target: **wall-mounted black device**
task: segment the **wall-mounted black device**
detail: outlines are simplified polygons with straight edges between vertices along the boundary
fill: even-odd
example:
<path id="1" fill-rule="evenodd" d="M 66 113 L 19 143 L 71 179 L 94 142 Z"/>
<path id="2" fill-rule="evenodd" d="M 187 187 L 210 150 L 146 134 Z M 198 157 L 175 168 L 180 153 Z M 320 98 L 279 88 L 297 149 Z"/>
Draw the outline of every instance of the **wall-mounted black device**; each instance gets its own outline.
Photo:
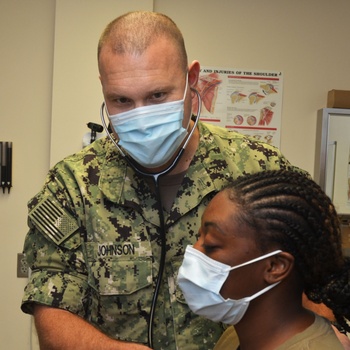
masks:
<path id="1" fill-rule="evenodd" d="M 87 126 L 91 131 L 91 136 L 90 143 L 94 142 L 96 139 L 96 137 L 97 133 L 101 133 L 103 131 L 103 127 L 102 125 L 91 122 L 89 122 L 88 124 L 87 122 Z"/>
<path id="2" fill-rule="evenodd" d="M 0 187 L 2 188 L 2 192 L 5 193 L 6 188 L 7 189 L 7 193 L 10 193 L 10 190 L 12 186 L 12 153 L 13 147 L 12 142 L 4 141 L 0 141 Z"/>

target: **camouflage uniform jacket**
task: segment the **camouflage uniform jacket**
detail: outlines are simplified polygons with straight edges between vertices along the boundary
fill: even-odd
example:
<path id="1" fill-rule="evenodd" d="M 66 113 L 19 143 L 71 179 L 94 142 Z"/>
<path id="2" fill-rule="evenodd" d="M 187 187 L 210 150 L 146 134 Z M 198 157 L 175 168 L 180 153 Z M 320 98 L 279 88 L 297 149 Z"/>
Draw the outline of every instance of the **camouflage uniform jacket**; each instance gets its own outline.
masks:
<path id="1" fill-rule="evenodd" d="M 160 248 L 160 221 L 156 196 L 146 180 L 135 173 L 120 155 L 109 139 L 105 138 L 96 141 L 75 155 L 66 158 L 50 170 L 44 187 L 29 203 L 29 231 L 26 237 L 24 249 L 32 271 L 23 299 L 22 310 L 30 314 L 33 302 L 67 310 L 82 317 L 111 337 L 133 342 L 147 343 L 147 327 L 152 297 L 159 266 Z M 170 212 L 165 214 L 166 238 L 166 262 L 154 320 L 154 349 L 212 349 L 223 330 L 221 326 L 196 316 L 190 312 L 176 283 L 176 273 L 181 263 L 186 246 L 195 242 L 203 211 L 209 200 L 232 179 L 240 175 L 264 170 L 292 167 L 278 149 L 245 137 L 240 134 L 210 125 L 199 123 L 200 143 L 193 160 L 182 182 Z"/>

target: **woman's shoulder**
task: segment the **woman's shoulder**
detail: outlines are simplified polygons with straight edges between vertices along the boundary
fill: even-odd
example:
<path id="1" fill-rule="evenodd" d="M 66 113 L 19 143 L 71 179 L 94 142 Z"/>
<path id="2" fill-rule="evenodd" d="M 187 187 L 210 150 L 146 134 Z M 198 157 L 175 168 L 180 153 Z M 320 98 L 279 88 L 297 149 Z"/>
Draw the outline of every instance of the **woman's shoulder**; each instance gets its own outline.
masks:
<path id="1" fill-rule="evenodd" d="M 236 332 L 233 326 L 229 326 L 224 332 L 218 341 L 215 347 L 214 346 L 214 350 L 234 350 L 238 348 L 239 344 L 239 340 Z"/>

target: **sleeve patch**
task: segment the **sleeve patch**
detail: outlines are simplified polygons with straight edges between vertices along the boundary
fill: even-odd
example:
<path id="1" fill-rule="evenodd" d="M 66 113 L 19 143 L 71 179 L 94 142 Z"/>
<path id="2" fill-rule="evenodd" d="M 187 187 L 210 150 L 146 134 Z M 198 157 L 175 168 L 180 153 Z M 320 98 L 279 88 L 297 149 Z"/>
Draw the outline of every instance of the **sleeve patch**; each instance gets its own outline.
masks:
<path id="1" fill-rule="evenodd" d="M 79 228 L 76 221 L 73 216 L 60 206 L 54 201 L 46 199 L 38 203 L 29 214 L 29 217 L 35 225 L 58 245 L 59 245 L 65 240 Z"/>

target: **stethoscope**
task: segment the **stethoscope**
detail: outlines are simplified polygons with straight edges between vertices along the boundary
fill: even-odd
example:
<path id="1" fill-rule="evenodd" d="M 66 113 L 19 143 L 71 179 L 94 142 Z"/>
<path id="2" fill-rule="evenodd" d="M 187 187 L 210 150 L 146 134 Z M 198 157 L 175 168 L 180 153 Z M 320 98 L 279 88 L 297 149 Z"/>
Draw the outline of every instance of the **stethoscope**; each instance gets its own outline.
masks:
<path id="1" fill-rule="evenodd" d="M 160 230 L 161 234 L 161 252 L 158 275 L 157 277 L 156 284 L 152 300 L 150 312 L 150 317 L 148 325 L 148 346 L 153 349 L 153 327 L 156 305 L 161 285 L 161 283 L 165 265 L 166 251 L 166 242 L 165 221 L 161 198 L 159 183 L 159 178 L 165 175 L 175 168 L 195 130 L 200 119 L 201 107 L 201 97 L 198 91 L 191 87 L 191 90 L 196 93 L 198 101 L 197 115 L 192 128 L 185 142 L 178 152 L 175 158 L 169 166 L 164 170 L 158 173 L 153 173 L 142 170 L 136 162 L 120 148 L 114 137 L 112 135 L 106 123 L 105 110 L 108 116 L 108 112 L 104 101 L 102 104 L 100 110 L 100 115 L 103 126 L 107 135 L 116 147 L 122 156 L 133 169 L 140 175 L 153 178 L 155 186 L 157 202 L 159 207 Z"/>

